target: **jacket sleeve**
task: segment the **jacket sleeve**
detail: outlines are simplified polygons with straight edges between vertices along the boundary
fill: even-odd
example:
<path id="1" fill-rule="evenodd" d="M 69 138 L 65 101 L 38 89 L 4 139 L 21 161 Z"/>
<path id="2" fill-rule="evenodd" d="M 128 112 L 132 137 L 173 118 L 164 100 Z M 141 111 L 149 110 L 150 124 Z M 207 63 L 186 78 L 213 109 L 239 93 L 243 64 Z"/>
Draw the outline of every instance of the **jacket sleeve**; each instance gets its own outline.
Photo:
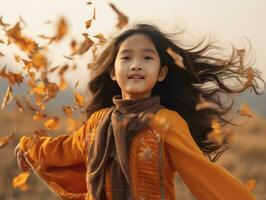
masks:
<path id="1" fill-rule="evenodd" d="M 169 119 L 171 123 L 168 131 L 165 137 L 166 150 L 169 157 L 169 161 L 174 171 L 178 172 L 184 182 L 197 199 L 202 200 L 233 200 L 237 199 L 246 200 L 254 200 L 255 198 L 244 186 L 239 180 L 223 168 L 213 163 L 205 157 L 193 139 L 190 133 L 189 128 L 185 120 L 176 112 L 171 112 Z"/>
<path id="2" fill-rule="evenodd" d="M 53 166 L 54 167 L 63 167 L 78 164 L 84 162 L 86 148 L 85 147 L 87 141 L 88 143 L 88 136 L 99 120 L 103 114 L 103 109 L 92 114 L 91 116 L 82 127 L 72 134 L 70 135 L 62 135 L 55 137 L 50 137 L 48 136 L 35 138 L 32 136 L 23 136 L 20 140 L 20 147 L 24 153 L 24 154 L 30 161 L 35 163 L 40 166 L 45 167 Z"/>

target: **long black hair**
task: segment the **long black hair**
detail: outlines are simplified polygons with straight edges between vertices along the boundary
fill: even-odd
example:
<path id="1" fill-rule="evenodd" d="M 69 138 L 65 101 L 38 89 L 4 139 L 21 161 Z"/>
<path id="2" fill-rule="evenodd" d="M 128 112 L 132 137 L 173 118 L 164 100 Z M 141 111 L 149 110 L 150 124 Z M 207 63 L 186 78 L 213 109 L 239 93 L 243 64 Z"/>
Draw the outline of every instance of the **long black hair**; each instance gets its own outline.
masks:
<path id="1" fill-rule="evenodd" d="M 117 83 L 110 78 L 110 72 L 113 68 L 115 59 L 120 46 L 123 41 L 134 34 L 142 33 L 148 36 L 155 46 L 160 58 L 161 66 L 168 66 L 168 73 L 164 81 L 157 83 L 152 91 L 152 96 L 158 94 L 161 100 L 161 104 L 167 108 L 176 111 L 185 119 L 189 126 L 192 136 L 202 151 L 207 154 L 215 152 L 221 153 L 222 145 L 206 140 L 209 133 L 213 130 L 212 123 L 212 119 L 218 119 L 223 127 L 227 124 L 234 124 L 229 120 L 223 117 L 232 109 L 233 103 L 232 94 L 240 93 L 249 88 L 253 88 L 256 94 L 260 94 L 258 91 L 259 87 L 255 79 L 259 79 L 265 84 L 258 71 L 254 69 L 249 65 L 244 65 L 243 62 L 244 49 L 239 50 L 233 47 L 233 52 L 229 58 L 220 58 L 210 55 L 213 51 L 220 49 L 210 42 L 204 45 L 206 38 L 205 38 L 192 48 L 186 49 L 181 47 L 181 45 L 154 25 L 146 24 L 137 24 L 134 27 L 123 32 L 112 40 L 112 41 L 99 56 L 94 63 L 92 69 L 92 77 L 88 85 L 89 92 L 91 92 L 91 97 L 85 109 L 88 116 L 102 108 L 113 106 L 112 97 L 115 95 L 121 95 L 121 90 Z M 180 67 L 175 64 L 175 60 L 169 51 L 169 47 L 172 52 L 182 57 L 184 68 Z M 196 109 L 196 107 L 203 99 L 217 106 L 203 109 Z M 225 84 L 225 80 L 235 80 L 240 83 L 238 88 L 231 88 Z M 224 94 L 231 98 L 231 104 L 226 106 L 222 100 Z M 228 142 L 228 138 L 224 137 L 223 145 Z"/>

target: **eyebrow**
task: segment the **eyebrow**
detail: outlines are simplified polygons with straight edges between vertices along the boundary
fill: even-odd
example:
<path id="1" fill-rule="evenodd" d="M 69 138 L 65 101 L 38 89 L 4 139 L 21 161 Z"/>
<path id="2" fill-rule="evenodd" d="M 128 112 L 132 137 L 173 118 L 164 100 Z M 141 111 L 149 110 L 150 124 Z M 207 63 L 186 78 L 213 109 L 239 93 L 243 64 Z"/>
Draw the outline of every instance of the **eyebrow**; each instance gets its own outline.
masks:
<path id="1" fill-rule="evenodd" d="M 150 48 L 144 48 L 146 49 L 141 49 L 141 51 L 152 53 L 156 55 L 157 54 L 155 50 Z M 134 51 L 131 49 L 123 49 L 123 50 L 119 52 L 119 53 L 123 54 L 121 53 L 126 53 Z"/>

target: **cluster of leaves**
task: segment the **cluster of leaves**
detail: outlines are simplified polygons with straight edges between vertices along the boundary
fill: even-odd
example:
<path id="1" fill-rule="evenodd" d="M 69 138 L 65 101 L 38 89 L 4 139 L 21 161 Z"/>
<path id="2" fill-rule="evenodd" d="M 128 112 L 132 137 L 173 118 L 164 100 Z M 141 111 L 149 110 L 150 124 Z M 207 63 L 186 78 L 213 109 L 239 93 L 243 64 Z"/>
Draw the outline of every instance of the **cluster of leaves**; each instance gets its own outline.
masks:
<path id="1" fill-rule="evenodd" d="M 33 117 L 32 119 L 34 122 L 44 120 L 43 124 L 46 129 L 50 131 L 53 131 L 58 129 L 60 125 L 60 118 L 56 116 L 49 116 L 46 112 L 46 104 L 52 99 L 56 98 L 58 92 L 65 90 L 68 86 L 68 85 L 64 78 L 64 73 L 71 69 L 74 70 L 78 67 L 75 65 L 71 68 L 66 64 L 59 66 L 52 67 L 48 59 L 49 46 L 53 43 L 58 43 L 66 36 L 69 31 L 68 24 L 64 17 L 60 18 L 55 24 L 55 34 L 51 36 L 40 34 L 39 38 L 48 41 L 46 45 L 41 46 L 31 38 L 23 34 L 23 29 L 21 25 L 26 23 L 20 16 L 20 20 L 13 26 L 3 21 L 3 17 L 0 17 L 0 27 L 7 37 L 4 39 L 0 39 L 0 44 L 8 46 L 12 44 L 17 46 L 19 50 L 27 56 L 23 58 L 15 53 L 14 58 L 15 62 L 23 65 L 22 70 L 18 72 L 7 71 L 7 66 L 0 68 L 0 78 L 4 79 L 8 81 L 8 86 L 1 104 L 1 110 L 5 109 L 6 105 L 14 100 L 19 112 L 24 112 L 26 108 L 33 112 Z M 105 44 L 106 42 L 105 36 L 101 33 L 91 36 L 87 32 L 82 33 L 83 41 L 79 43 L 73 38 L 70 44 L 70 55 L 67 56 L 63 55 L 66 59 L 75 60 L 75 55 L 82 55 L 91 50 L 93 55 L 92 60 L 96 59 L 96 52 L 98 47 Z M 79 111 L 85 104 L 84 96 L 77 91 L 77 89 L 79 82 L 77 81 L 74 88 L 74 106 L 68 105 L 63 106 L 62 109 L 68 118 L 68 123 L 72 130 L 76 129 L 79 122 L 73 118 L 74 111 Z M 27 180 L 30 174 L 28 172 L 24 172 L 13 178 L 13 187 L 18 188 L 24 191 L 28 190 Z M 121 29 L 128 24 L 128 17 L 121 12 L 114 4 L 109 3 L 111 9 L 117 14 L 118 18 L 117 28 Z M 14 85 L 26 84 L 30 87 L 28 94 L 21 99 L 17 96 L 14 95 L 13 90 Z M 2 148 L 12 141 L 14 137 L 14 133 L 0 138 L 0 148 Z M 92 18 L 85 21 L 86 30 L 90 28 L 92 24 L 96 19 L 96 10 L 94 7 Z M 48 75 L 56 71 L 60 79 L 60 83 L 58 84 L 49 80 Z M 32 134 L 35 140 L 39 137 L 48 135 L 45 130 L 37 129 Z M 0 59 L 5 56 L 4 53 L 0 52 Z M 88 6 L 92 6 L 92 2 L 87 2 Z M 31 102 L 30 97 L 33 96 L 34 102 Z M 44 23 L 47 24 L 52 22 L 50 20 Z"/>

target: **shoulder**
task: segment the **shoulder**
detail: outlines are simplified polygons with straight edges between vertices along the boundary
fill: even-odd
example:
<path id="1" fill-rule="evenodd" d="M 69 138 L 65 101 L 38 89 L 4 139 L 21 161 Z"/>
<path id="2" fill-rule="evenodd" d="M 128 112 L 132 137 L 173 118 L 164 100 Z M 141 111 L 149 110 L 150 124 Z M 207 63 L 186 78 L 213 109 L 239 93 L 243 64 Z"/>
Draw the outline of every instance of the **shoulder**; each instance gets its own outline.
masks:
<path id="1" fill-rule="evenodd" d="M 93 124 L 94 125 L 98 124 L 98 123 L 105 115 L 111 108 L 112 107 L 107 107 L 105 108 L 101 108 L 100 110 L 96 111 L 90 115 L 90 116 L 87 121 L 87 123 Z"/>
<path id="2" fill-rule="evenodd" d="M 176 111 L 165 108 L 162 108 L 152 117 L 151 122 L 150 124 L 153 129 L 160 133 L 161 133 L 161 135 L 165 133 L 173 130 L 177 131 L 183 129 L 188 129 L 188 125 L 185 119 L 177 112 Z"/>

